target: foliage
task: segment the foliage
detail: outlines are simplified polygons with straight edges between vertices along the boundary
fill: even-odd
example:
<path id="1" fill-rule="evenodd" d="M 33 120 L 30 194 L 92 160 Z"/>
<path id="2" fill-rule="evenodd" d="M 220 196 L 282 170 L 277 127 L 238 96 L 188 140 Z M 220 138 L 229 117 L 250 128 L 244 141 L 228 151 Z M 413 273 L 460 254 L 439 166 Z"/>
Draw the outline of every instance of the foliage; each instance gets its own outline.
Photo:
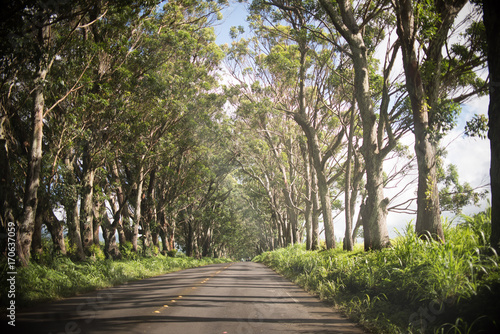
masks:
<path id="1" fill-rule="evenodd" d="M 168 250 L 167 255 L 170 257 L 175 257 L 177 253 L 177 249 L 174 249 L 169 251 Z"/>
<path id="2" fill-rule="evenodd" d="M 487 138 L 488 126 L 488 119 L 484 114 L 480 114 L 478 115 L 474 115 L 472 119 L 468 121 L 467 122 L 465 128 L 465 134 L 468 136 L 473 137 L 477 137 L 481 139 L 485 139 Z"/>
<path id="3" fill-rule="evenodd" d="M 439 192 L 439 197 L 441 209 L 443 211 L 450 211 L 457 214 L 461 213 L 462 208 L 468 205 L 478 205 L 481 200 L 485 199 L 488 194 L 488 190 L 473 189 L 469 183 L 460 183 L 457 168 L 455 165 L 451 164 L 447 166 L 446 170 L 439 164 L 438 173 L 439 171 L 438 181 L 442 186 Z"/>
<path id="4" fill-rule="evenodd" d="M 465 221 L 454 226 L 450 223 L 445 224 L 446 243 L 418 238 L 410 223 L 405 232 L 392 241 L 392 248 L 374 252 L 363 252 L 361 245 L 357 245 L 352 253 L 340 250 L 320 251 L 305 251 L 304 246 L 299 245 L 261 254 L 253 260 L 262 262 L 327 300 L 337 305 L 342 310 L 375 332 L 382 333 L 424 332 L 457 333 L 465 329 L 498 331 L 499 327 L 497 310 L 500 291 L 500 278 L 499 257 L 491 248 L 487 247 L 488 229 L 482 230 L 489 222 L 489 209 L 472 217 L 463 216 Z"/>
<path id="5" fill-rule="evenodd" d="M 101 261 L 105 259 L 105 256 L 103 251 L 98 244 L 94 244 L 89 247 L 90 259 L 94 261 Z"/>

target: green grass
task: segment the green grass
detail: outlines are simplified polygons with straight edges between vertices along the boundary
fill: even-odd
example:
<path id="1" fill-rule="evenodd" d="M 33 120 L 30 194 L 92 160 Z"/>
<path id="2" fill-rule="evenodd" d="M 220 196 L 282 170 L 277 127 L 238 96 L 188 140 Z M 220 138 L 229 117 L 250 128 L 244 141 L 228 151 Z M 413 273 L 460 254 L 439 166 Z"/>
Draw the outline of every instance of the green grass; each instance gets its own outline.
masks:
<path id="1" fill-rule="evenodd" d="M 264 253 L 253 260 L 262 262 L 322 298 L 332 303 L 355 320 L 376 333 L 477 333 L 482 331 L 486 333 L 500 332 L 500 280 L 499 257 L 487 244 L 489 220 L 487 212 L 471 217 L 464 217 L 465 222 L 456 226 L 445 224 L 446 243 L 423 240 L 417 237 L 410 226 L 392 242 L 393 247 L 380 251 L 364 252 L 361 244 L 352 252 L 343 251 L 341 244 L 338 249 L 325 251 L 306 251 L 303 244 Z"/>
<path id="2" fill-rule="evenodd" d="M 129 281 L 142 279 L 155 276 L 174 271 L 211 264 L 232 262 L 228 259 L 222 259 L 204 258 L 199 260 L 188 257 L 168 257 L 159 255 L 155 257 L 141 258 L 115 261 L 111 260 L 98 260 L 82 262 L 74 262 L 67 257 L 61 256 L 43 264 L 33 262 L 27 267 L 18 269 L 16 279 L 16 307 L 22 307 L 31 306 L 38 303 L 56 300 L 99 289 L 118 285 Z M 2 289 L 0 297 L 2 305 L 7 305 L 8 301 L 5 289 Z M 2 267 L 2 281 L 6 280 L 5 274 L 6 270 Z"/>

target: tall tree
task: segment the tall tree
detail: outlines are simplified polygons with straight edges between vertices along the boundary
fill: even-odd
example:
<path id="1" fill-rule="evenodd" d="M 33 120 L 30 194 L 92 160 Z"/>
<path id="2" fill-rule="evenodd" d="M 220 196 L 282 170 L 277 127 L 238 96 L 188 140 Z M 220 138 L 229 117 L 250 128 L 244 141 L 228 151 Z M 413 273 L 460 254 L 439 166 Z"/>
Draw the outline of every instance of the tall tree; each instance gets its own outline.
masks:
<path id="1" fill-rule="evenodd" d="M 457 109 L 457 103 L 485 89 L 484 84 L 473 74 L 472 70 L 483 65 L 482 55 L 476 57 L 475 52 L 481 51 L 481 43 L 474 43 L 478 38 L 470 38 L 471 44 L 466 48 L 460 45 L 447 48 L 452 50 L 445 59 L 443 49 L 448 43 L 448 39 L 458 14 L 466 4 L 468 0 L 436 0 L 425 2 L 410 0 L 394 0 L 393 4 L 397 18 L 397 32 L 400 42 L 407 89 L 411 103 L 418 171 L 417 208 L 416 232 L 420 235 L 427 234 L 434 238 L 444 240 L 440 216 L 440 202 L 439 204 L 437 153 L 439 140 L 441 133 L 452 126 Z M 457 96 L 449 96 L 453 88 L 472 86 L 471 91 Z M 419 56 L 419 49 L 423 49 L 425 56 Z M 472 36 L 476 35 L 473 30 L 469 30 Z"/>
<path id="2" fill-rule="evenodd" d="M 489 127 L 488 138 L 490 139 L 491 157 L 490 173 L 492 202 L 491 201 L 492 214 L 492 218 L 491 246 L 500 252 L 500 93 L 500 34 L 498 34 L 500 27 L 500 18 L 497 16 L 500 11 L 500 2 L 492 0 L 483 0 L 483 18 L 486 30 L 486 34 L 488 62 L 490 81 L 490 100 L 488 112 L 489 120 Z"/>
<path id="3" fill-rule="evenodd" d="M 331 187 L 337 178 L 333 172 L 332 164 L 333 158 L 341 146 L 343 137 L 341 127 L 335 127 L 338 122 L 335 115 L 325 105 L 325 96 L 335 97 L 331 85 L 325 83 L 327 77 L 332 75 L 329 67 L 335 61 L 325 56 L 335 52 L 319 42 L 308 31 L 308 25 L 314 25 L 313 17 L 310 13 L 280 1 L 253 1 L 251 8 L 251 19 L 254 30 L 259 37 L 259 42 L 254 42 L 257 46 L 254 66 L 257 77 L 254 87 L 257 87 L 258 82 L 262 81 L 264 86 L 261 90 L 267 94 L 266 98 L 272 100 L 276 111 L 286 114 L 299 125 L 306 139 L 308 153 L 318 189 L 318 194 L 321 204 L 327 248 L 335 247 L 333 224 Z M 298 2 L 291 2 L 298 6 Z"/>
<path id="4" fill-rule="evenodd" d="M 391 126 L 388 122 L 389 117 L 381 117 L 378 124 L 372 99 L 370 77 L 370 55 L 377 40 L 375 33 L 371 42 L 367 39 L 368 31 L 378 30 L 382 33 L 384 25 L 381 21 L 376 21 L 387 9 L 387 0 L 361 2 L 357 8 L 353 8 L 352 2 L 344 0 L 334 2 L 327 0 L 320 0 L 320 4 L 328 16 L 334 28 L 345 40 L 349 47 L 354 69 L 354 82 L 356 102 L 360 113 L 363 132 L 363 141 L 362 152 L 365 164 L 367 180 L 366 186 L 367 196 L 363 219 L 365 249 L 379 249 L 389 246 L 390 242 L 386 223 L 388 200 L 383 193 L 384 182 L 383 171 L 383 160 L 396 144 L 396 139 L 391 130 Z M 384 142 L 384 131 L 388 131 L 388 143 Z"/>

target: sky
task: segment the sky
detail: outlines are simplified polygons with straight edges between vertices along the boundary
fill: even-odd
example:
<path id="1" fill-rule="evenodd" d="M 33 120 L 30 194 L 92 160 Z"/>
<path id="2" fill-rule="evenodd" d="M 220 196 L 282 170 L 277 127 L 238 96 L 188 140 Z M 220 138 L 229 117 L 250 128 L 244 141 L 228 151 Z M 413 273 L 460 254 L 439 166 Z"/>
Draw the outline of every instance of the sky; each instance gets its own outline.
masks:
<path id="1" fill-rule="evenodd" d="M 456 165 L 461 183 L 468 182 L 472 187 L 476 187 L 489 184 L 490 147 L 489 141 L 475 138 L 470 138 L 463 135 L 465 123 L 475 114 L 487 114 L 489 98 L 487 97 L 475 98 L 462 105 L 462 111 L 457 121 L 457 126 L 443 138 L 442 145 L 446 147 L 448 153 L 444 160 L 446 164 Z M 232 43 L 229 34 L 229 29 L 233 26 L 243 26 L 248 34 L 248 26 L 245 20 L 247 15 L 246 4 L 231 1 L 231 5 L 223 11 L 223 20 L 215 28 L 218 44 Z M 397 235 L 396 230 L 402 231 L 410 220 L 414 220 L 416 216 L 390 212 L 387 219 L 388 230 L 391 238 Z M 337 239 L 342 238 L 345 230 L 343 215 L 340 215 L 334 222 L 335 234 Z M 463 213 L 469 215 L 483 210 L 487 205 L 487 200 L 483 200 L 479 207 L 471 206 L 464 208 Z M 410 182 L 409 178 L 393 189 L 385 189 L 385 196 L 390 198 L 400 191 L 405 182 Z M 416 197 L 416 184 L 396 200 L 402 202 L 407 198 Z M 404 143 L 409 146 L 412 152 L 414 143 L 412 133 L 404 139 Z M 394 164 L 391 160 L 385 164 L 385 169 L 388 173 Z M 453 219 L 454 215 L 450 213 L 444 213 L 443 216 Z M 386 51 L 379 50 L 381 55 Z"/>

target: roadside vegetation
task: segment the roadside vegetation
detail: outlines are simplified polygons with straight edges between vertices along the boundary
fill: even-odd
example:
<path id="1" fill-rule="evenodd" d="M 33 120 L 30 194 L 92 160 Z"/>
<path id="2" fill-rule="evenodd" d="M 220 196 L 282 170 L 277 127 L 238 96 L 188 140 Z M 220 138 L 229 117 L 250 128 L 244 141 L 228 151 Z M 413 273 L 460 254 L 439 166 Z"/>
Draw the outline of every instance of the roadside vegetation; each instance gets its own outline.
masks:
<path id="1" fill-rule="evenodd" d="M 102 252 L 98 250 L 88 261 L 74 261 L 68 256 L 59 256 L 52 259 L 48 253 L 39 257 L 37 261 L 32 261 L 28 267 L 19 267 L 17 271 L 16 284 L 18 291 L 16 298 L 16 306 L 21 307 L 32 306 L 37 303 L 52 301 L 77 295 L 95 290 L 119 285 L 129 281 L 143 279 L 175 271 L 212 264 L 231 262 L 231 259 L 221 258 L 206 258 L 196 259 L 192 257 L 187 257 L 184 253 L 172 251 L 167 255 L 159 254 L 153 257 L 142 257 L 132 252 L 128 257 L 118 260 L 104 259 Z M 7 294 L 2 290 L 0 297 L 3 306 L 8 304 Z M 2 270 L 3 276 L 7 270 Z M 2 262 L 2 269 L 6 266 Z M 4 282 L 6 277 L 1 278 Z"/>
<path id="2" fill-rule="evenodd" d="M 306 251 L 304 245 L 300 244 L 261 254 L 253 261 L 262 262 L 321 298 L 332 303 L 350 317 L 376 333 L 491 333 L 500 331 L 499 313 L 500 305 L 500 274 L 498 254 L 488 246 L 491 209 L 471 217 L 463 216 L 459 224 L 444 223 L 445 243 L 418 238 L 414 231 L 414 227 L 409 224 L 404 232 L 391 241 L 392 247 L 378 251 L 364 252 L 363 246 L 358 244 L 352 252 L 343 251 L 341 247 L 331 250 Z"/>

